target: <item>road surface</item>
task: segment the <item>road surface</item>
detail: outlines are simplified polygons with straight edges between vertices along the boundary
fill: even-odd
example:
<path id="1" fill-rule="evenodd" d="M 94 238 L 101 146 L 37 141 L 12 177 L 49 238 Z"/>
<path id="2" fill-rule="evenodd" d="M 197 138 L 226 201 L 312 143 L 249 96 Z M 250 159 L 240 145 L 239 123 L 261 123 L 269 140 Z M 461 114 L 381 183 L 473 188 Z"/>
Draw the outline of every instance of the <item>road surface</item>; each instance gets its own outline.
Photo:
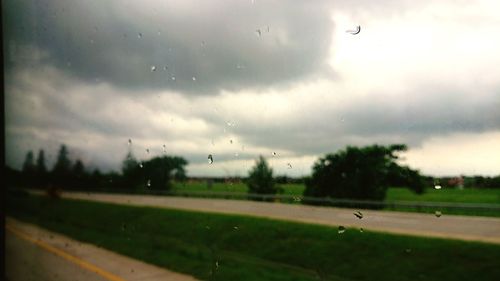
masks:
<path id="1" fill-rule="evenodd" d="M 36 226 L 18 221 L 8 217 L 6 221 L 5 261 L 6 269 L 5 275 L 9 281 L 48 281 L 52 280 L 91 281 L 114 281 L 135 280 L 152 281 L 161 280 L 184 281 L 196 281 L 193 277 L 177 273 L 132 259 L 89 244 L 80 242 Z"/>
<path id="2" fill-rule="evenodd" d="M 441 217 L 437 217 L 433 214 L 426 214 L 384 211 L 361 210 L 364 218 L 358 219 L 353 213 L 358 210 L 340 208 L 322 207 L 236 200 L 188 198 L 163 196 L 110 194 L 75 192 L 66 192 L 61 195 L 65 198 L 80 199 L 138 206 L 149 206 L 219 213 L 248 215 L 262 217 L 335 226 L 341 225 L 348 228 L 352 228 L 402 234 L 487 242 L 500 244 L 500 218 L 448 215 L 444 213 Z"/>

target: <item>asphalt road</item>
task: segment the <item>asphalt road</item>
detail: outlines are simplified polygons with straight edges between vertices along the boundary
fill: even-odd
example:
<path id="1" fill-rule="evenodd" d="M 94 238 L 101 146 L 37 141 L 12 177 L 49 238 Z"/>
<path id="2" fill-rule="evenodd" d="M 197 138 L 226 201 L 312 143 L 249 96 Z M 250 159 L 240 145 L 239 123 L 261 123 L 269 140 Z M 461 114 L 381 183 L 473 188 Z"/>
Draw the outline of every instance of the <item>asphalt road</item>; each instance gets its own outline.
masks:
<path id="1" fill-rule="evenodd" d="M 6 268 L 5 274 L 8 281 L 47 281 L 51 280 L 86 281 L 114 281 L 135 280 L 154 281 L 161 280 L 184 281 L 196 281 L 193 277 L 177 273 L 132 259 L 92 245 L 74 240 L 60 234 L 48 231 L 40 227 L 15 220 L 7 217 L 6 226 L 5 256 Z"/>
<path id="2" fill-rule="evenodd" d="M 444 214 L 438 218 L 433 214 L 425 214 L 398 212 L 361 210 L 363 218 L 359 219 L 353 213 L 359 210 L 337 208 L 260 202 L 235 200 L 187 198 L 160 196 L 111 194 L 72 192 L 65 192 L 62 197 L 139 206 L 149 206 L 220 213 L 249 215 L 254 216 L 336 226 L 341 225 L 347 227 L 347 231 L 371 230 L 384 232 L 433 237 L 478 241 L 500 244 L 500 218 L 495 218 L 449 215 Z"/>

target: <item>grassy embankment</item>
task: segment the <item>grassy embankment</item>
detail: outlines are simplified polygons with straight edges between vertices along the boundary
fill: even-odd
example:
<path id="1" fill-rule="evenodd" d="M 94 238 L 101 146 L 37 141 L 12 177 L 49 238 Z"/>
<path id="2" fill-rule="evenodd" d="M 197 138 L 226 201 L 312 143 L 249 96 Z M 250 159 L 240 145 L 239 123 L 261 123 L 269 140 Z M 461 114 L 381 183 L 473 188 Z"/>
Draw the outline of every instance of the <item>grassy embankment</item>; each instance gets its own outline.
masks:
<path id="1" fill-rule="evenodd" d="M 350 229 L 340 234 L 336 228 L 249 217 L 116 205 L 74 200 L 54 200 L 33 196 L 10 196 L 7 201 L 7 213 L 19 219 L 38 224 L 49 229 L 147 262 L 192 275 L 200 279 L 225 280 L 445 280 L 500 280 L 500 268 L 497 263 L 500 258 L 500 245 L 487 244 L 386 234 Z"/>

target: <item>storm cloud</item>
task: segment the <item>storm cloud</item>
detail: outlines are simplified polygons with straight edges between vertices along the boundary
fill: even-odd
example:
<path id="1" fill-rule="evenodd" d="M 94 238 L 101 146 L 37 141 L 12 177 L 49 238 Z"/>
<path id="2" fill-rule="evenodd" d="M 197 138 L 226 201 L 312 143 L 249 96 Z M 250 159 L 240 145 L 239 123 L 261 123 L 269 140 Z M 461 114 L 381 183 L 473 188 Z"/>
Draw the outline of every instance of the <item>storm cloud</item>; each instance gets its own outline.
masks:
<path id="1" fill-rule="evenodd" d="M 375 5 L 369 0 L 356 5 L 348 1 L 132 1 L 4 1 L 5 30 L 5 87 L 7 164 L 20 168 L 26 150 L 46 149 L 51 162 L 60 144 L 68 144 L 73 158 L 82 158 L 87 166 L 117 171 L 128 149 L 128 139 L 133 139 L 132 151 L 140 159 L 162 154 L 164 144 L 168 154 L 184 156 L 190 163 L 188 168 L 190 175 L 244 175 L 258 155 L 266 155 L 278 174 L 306 175 L 317 156 L 351 145 L 405 143 L 409 145 L 408 162 L 427 173 L 447 174 L 472 172 L 495 174 L 500 164 L 497 160 L 459 166 L 467 155 L 498 155 L 500 124 L 500 78 L 494 73 L 500 62 L 500 39 L 490 35 L 500 32 L 500 25 L 493 12 L 495 3 L 484 1 L 462 6 L 453 1 L 440 4 L 384 1 L 385 5 Z M 344 31 L 362 25 L 360 33 L 354 36 Z M 434 164 L 439 157 L 446 157 L 448 164 L 438 167 Z M 207 154 L 214 155 L 214 165 L 207 164 Z M 447 147 L 463 151 L 454 157 Z M 484 150 L 471 149 L 473 142 Z"/>

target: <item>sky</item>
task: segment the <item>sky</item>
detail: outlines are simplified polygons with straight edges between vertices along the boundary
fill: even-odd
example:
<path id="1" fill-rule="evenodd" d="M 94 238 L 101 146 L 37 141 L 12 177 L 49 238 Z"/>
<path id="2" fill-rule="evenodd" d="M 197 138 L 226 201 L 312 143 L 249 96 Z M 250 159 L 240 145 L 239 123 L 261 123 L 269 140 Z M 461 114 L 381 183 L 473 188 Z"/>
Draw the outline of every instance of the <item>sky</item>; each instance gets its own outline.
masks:
<path id="1" fill-rule="evenodd" d="M 409 148 L 399 161 L 425 174 L 437 176 L 500 174 L 500 42 L 499 1 L 349 1 L 345 0 L 307 1 L 216 0 L 212 1 L 31 0 L 5 0 L 3 6 L 4 48 L 6 157 L 8 166 L 21 168 L 27 150 L 45 150 L 49 166 L 53 165 L 60 144 L 68 145 L 71 159 L 81 159 L 88 168 L 119 171 L 128 149 L 141 161 L 166 154 L 181 156 L 188 160 L 187 172 L 192 176 L 245 176 L 259 155 L 266 156 L 276 175 L 307 176 L 314 162 L 327 153 L 334 153 L 348 145 L 362 145 L 405 143 Z M 362 31 L 358 35 L 347 32 L 357 27 Z M 208 164 L 208 154 L 213 155 L 213 164 Z"/>

